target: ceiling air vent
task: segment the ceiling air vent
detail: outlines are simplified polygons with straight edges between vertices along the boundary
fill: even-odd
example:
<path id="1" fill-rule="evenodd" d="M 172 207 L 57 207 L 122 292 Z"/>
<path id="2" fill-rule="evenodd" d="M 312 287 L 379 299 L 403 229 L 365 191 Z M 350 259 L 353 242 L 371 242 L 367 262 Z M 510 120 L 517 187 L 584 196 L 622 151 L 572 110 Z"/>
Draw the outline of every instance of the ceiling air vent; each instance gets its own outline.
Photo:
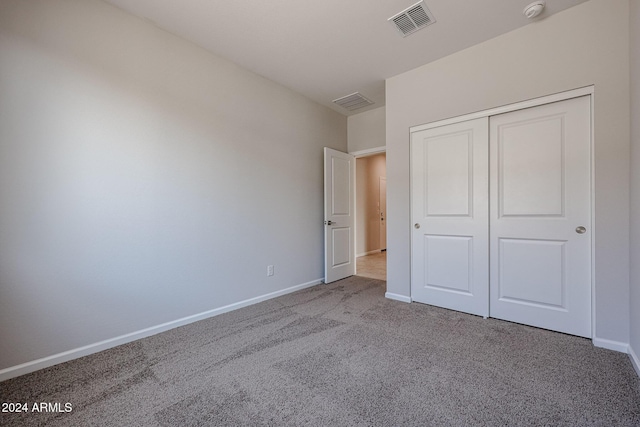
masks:
<path id="1" fill-rule="evenodd" d="M 423 0 L 421 1 L 388 19 L 388 21 L 393 23 L 402 36 L 405 37 L 435 22 L 435 18 L 429 10 Z"/>
<path id="2" fill-rule="evenodd" d="M 332 102 L 350 111 L 356 110 L 370 105 L 374 104 L 374 102 L 361 95 L 358 91 L 349 95 L 333 100 Z"/>

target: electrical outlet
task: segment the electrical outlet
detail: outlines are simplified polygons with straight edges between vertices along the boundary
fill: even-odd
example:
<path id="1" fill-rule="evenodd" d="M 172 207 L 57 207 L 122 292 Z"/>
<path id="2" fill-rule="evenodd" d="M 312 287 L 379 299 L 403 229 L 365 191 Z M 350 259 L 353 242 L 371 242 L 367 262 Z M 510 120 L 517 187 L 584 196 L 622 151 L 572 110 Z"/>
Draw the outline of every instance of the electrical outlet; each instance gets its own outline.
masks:
<path id="1" fill-rule="evenodd" d="M 272 265 L 268 265 L 267 268 L 267 276 L 273 276 L 274 274 L 274 266 Z"/>

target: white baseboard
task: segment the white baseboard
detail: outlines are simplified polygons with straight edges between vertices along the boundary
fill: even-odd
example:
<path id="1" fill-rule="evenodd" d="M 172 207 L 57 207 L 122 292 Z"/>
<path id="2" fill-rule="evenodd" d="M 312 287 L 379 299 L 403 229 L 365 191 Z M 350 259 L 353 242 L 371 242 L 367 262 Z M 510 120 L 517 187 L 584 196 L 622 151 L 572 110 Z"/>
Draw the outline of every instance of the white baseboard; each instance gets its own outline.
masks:
<path id="1" fill-rule="evenodd" d="M 376 250 L 370 251 L 364 253 L 356 254 L 356 257 L 360 257 L 369 255 L 379 253 L 382 251 L 379 249 Z"/>
<path id="2" fill-rule="evenodd" d="M 411 298 L 403 295 L 387 292 L 385 294 L 385 298 L 394 300 L 407 303 L 411 303 L 412 302 Z"/>
<path id="3" fill-rule="evenodd" d="M 46 357 L 0 370 L 0 381 L 6 380 L 68 361 L 92 354 L 114 347 L 134 341 L 192 323 L 251 305 L 280 296 L 323 283 L 323 279 L 317 279 L 312 281 L 274 292 L 242 301 L 218 308 L 158 325 L 120 336 Z"/>
<path id="4" fill-rule="evenodd" d="M 603 348 L 624 353 L 628 353 L 629 349 L 628 343 L 621 342 L 605 339 L 595 337 L 591 340 L 594 346 Z"/>
<path id="5" fill-rule="evenodd" d="M 630 344 L 628 347 L 628 353 L 631 360 L 633 366 L 638 376 L 640 377 L 640 359 L 631 346 Z"/>

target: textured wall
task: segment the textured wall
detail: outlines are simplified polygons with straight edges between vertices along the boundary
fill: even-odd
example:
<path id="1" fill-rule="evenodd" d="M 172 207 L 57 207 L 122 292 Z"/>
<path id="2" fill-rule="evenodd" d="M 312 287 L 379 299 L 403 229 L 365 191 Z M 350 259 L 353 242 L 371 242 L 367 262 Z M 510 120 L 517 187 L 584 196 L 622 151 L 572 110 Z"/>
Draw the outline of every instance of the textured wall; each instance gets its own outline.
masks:
<path id="1" fill-rule="evenodd" d="M 0 370 L 318 279 L 323 277 L 323 146 L 347 151 L 346 118 L 266 79 L 257 76 L 103 2 L 91 0 L 1 0 L 0 5 L 0 341 Z M 275 277 L 266 277 L 266 265 L 275 265 Z"/>
<path id="2" fill-rule="evenodd" d="M 631 244 L 630 311 L 631 316 L 630 341 L 630 347 L 635 360 L 637 370 L 640 376 L 640 0 L 630 0 L 631 9 L 630 17 L 631 41 L 630 45 L 631 81 L 631 137 L 632 145 L 631 168 Z"/>
<path id="3" fill-rule="evenodd" d="M 369 111 L 354 115 L 348 117 L 348 148 L 349 152 L 355 152 L 386 146 L 385 117 L 385 107 L 381 107 Z"/>

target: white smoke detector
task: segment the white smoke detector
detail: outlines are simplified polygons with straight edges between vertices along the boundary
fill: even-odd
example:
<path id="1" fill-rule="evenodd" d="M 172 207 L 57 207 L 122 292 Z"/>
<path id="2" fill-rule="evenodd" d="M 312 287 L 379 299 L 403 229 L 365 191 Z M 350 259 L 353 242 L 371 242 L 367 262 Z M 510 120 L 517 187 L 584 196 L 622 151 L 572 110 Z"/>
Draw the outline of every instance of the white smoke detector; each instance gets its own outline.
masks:
<path id="1" fill-rule="evenodd" d="M 546 4 L 545 1 L 535 1 L 524 8 L 523 13 L 528 19 L 532 19 L 536 17 L 541 14 Z"/>

